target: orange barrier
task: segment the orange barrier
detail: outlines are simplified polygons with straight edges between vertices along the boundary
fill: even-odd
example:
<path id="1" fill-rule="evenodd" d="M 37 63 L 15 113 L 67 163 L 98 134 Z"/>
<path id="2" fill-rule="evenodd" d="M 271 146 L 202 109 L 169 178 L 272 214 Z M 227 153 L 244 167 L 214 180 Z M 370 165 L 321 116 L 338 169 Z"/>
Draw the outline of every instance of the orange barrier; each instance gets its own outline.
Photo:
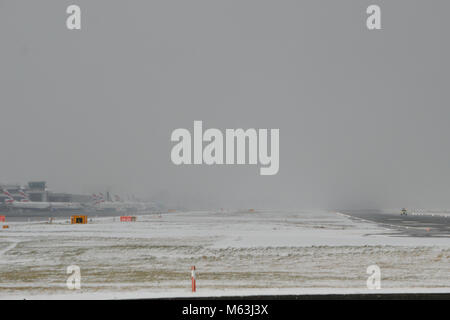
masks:
<path id="1" fill-rule="evenodd" d="M 3 229 L 7 229 L 10 227 L 7 225 L 3 225 L 2 227 Z"/>
<path id="2" fill-rule="evenodd" d="M 121 222 L 134 222 L 136 221 L 136 217 L 134 216 L 121 216 L 120 219 Z"/>
<path id="3" fill-rule="evenodd" d="M 87 224 L 87 216 L 83 215 L 73 215 L 75 216 L 71 216 L 71 224 Z"/>
<path id="4" fill-rule="evenodd" d="M 191 268 L 191 272 L 192 288 L 192 292 L 196 292 L 196 275 L 195 270 L 196 270 L 195 266 L 192 266 Z"/>

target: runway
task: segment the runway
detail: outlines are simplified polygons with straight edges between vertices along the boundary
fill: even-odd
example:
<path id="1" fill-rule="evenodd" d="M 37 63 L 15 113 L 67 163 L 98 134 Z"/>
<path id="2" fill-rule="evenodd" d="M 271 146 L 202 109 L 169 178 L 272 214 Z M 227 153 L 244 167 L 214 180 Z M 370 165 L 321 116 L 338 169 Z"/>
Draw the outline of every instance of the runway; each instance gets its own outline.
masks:
<path id="1" fill-rule="evenodd" d="M 427 214 L 418 214 L 410 213 L 407 215 L 400 215 L 400 211 L 397 212 L 393 211 L 363 210 L 343 210 L 342 213 L 351 217 L 365 220 L 379 224 L 390 229 L 394 229 L 407 236 L 416 237 L 441 237 L 446 238 L 450 237 L 450 217 Z"/>
<path id="2" fill-rule="evenodd" d="M 49 220 L 49 218 L 64 219 L 69 219 L 73 215 L 87 215 L 89 219 L 95 219 L 103 217 L 117 217 L 125 215 L 151 215 L 160 214 L 160 212 L 154 212 L 150 211 L 146 212 L 136 212 L 132 211 L 128 212 L 118 211 L 85 211 L 81 210 L 75 211 L 67 211 L 59 210 L 57 211 L 37 211 L 33 212 L 5 211 L 4 212 L 0 211 L 0 215 L 5 215 L 7 222 L 45 222 Z"/>
<path id="3" fill-rule="evenodd" d="M 186 298 L 193 297 L 191 290 L 191 266 L 195 266 L 198 272 L 196 297 L 273 296 L 285 299 L 306 299 L 317 294 L 322 298 L 337 298 L 328 294 L 359 294 L 367 293 L 367 267 L 376 264 L 382 269 L 382 290 L 389 291 L 375 293 L 450 293 L 450 242 L 448 237 L 414 237 L 404 236 L 393 228 L 330 211 L 296 210 L 291 211 L 273 210 L 251 212 L 214 210 L 179 212 L 151 215 L 139 215 L 136 222 L 122 222 L 114 217 L 89 217 L 88 224 L 72 225 L 65 219 L 54 219 L 52 223 L 37 223 L 7 221 L 9 228 L 0 230 L 0 298 L 17 299 L 95 299 Z M 80 291 L 69 290 L 66 286 L 67 277 L 66 268 L 75 265 L 80 267 L 83 287 Z M 393 213 L 390 218 L 399 217 Z"/>

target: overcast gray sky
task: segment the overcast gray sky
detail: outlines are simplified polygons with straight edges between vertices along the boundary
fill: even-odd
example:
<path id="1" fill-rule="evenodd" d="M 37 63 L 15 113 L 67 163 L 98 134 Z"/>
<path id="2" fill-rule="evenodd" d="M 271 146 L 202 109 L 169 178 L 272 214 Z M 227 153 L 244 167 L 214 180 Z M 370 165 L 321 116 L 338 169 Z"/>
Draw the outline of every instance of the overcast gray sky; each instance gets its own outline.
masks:
<path id="1" fill-rule="evenodd" d="M 0 0 L 0 182 L 26 182 L 30 180 L 47 180 L 52 190 L 90 192 L 106 187 L 118 193 L 134 193 L 193 207 L 287 207 L 291 208 L 370 207 L 450 207 L 450 88 L 449 1 L 360 1 L 352 0 L 304 1 L 268 0 L 48 1 Z M 192 128 L 194 120 L 203 120 L 204 128 L 280 128 L 280 172 L 274 176 L 260 176 L 258 166 L 174 166 L 170 159 L 170 135 L 175 128 Z M 382 31 L 368 31 L 365 26 L 366 7 L 377 3 L 382 9 Z M 82 8 L 82 31 L 66 30 L 66 6 L 77 3 Z"/>

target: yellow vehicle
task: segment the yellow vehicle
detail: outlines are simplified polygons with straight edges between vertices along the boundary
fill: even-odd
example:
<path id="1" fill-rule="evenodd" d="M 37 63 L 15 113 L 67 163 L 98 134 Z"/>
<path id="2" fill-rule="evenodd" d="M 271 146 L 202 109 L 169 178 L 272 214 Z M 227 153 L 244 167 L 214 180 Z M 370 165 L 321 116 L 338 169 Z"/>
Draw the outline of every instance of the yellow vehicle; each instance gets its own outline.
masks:
<path id="1" fill-rule="evenodd" d="M 87 224 L 87 216 L 83 215 L 73 215 L 75 216 L 71 216 L 71 224 Z"/>

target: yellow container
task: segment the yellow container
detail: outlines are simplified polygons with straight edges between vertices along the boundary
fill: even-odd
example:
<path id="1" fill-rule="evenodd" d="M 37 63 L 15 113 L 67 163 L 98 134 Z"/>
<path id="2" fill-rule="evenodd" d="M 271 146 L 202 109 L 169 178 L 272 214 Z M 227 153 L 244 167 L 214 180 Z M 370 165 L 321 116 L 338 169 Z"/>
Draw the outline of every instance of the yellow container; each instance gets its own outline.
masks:
<path id="1" fill-rule="evenodd" d="M 75 216 L 71 216 L 71 224 L 87 224 L 87 216 L 83 215 L 73 215 Z"/>

